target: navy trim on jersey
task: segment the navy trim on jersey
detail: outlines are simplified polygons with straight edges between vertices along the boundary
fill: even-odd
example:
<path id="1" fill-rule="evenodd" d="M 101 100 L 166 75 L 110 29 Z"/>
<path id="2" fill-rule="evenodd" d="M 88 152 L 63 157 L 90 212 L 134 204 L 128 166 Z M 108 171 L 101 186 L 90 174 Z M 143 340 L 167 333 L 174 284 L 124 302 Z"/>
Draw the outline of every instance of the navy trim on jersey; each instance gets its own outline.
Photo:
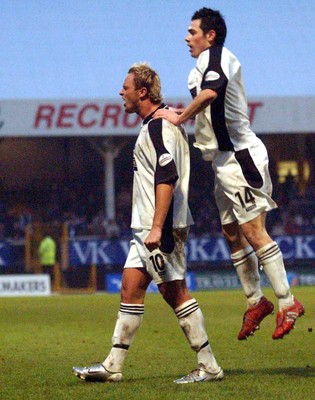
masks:
<path id="1" fill-rule="evenodd" d="M 194 88 L 190 89 L 190 93 L 193 99 L 197 96 L 197 87 L 195 86 Z"/>
<path id="2" fill-rule="evenodd" d="M 169 108 L 163 103 L 161 103 L 160 106 L 157 107 L 157 109 L 147 116 L 143 121 L 143 125 L 147 124 L 152 119 L 154 114 L 158 109 L 167 108 Z"/>
<path id="3" fill-rule="evenodd" d="M 240 164 L 244 177 L 249 185 L 254 188 L 261 188 L 263 185 L 263 179 L 252 158 L 250 153 L 248 149 L 243 149 L 245 150 L 236 151 L 235 153 L 235 157 L 239 164 Z"/>
<path id="4" fill-rule="evenodd" d="M 172 218 L 173 210 L 173 200 L 170 209 L 172 209 L 172 213 L 168 212 L 167 218 L 165 222 L 162 230 L 161 243 L 159 247 L 162 252 L 167 254 L 171 254 L 174 250 L 175 246 L 175 242 L 173 234 L 172 221 L 171 216 Z"/>
<path id="5" fill-rule="evenodd" d="M 153 106 L 152 112 L 143 120 L 139 135 L 134 146 L 134 151 L 133 153 L 135 162 L 133 178 L 132 211 L 131 227 L 134 229 L 151 229 L 155 211 L 156 201 L 156 190 L 159 189 L 159 184 L 165 184 L 173 189 L 169 200 L 171 203 L 167 217 L 162 230 L 162 248 L 164 253 L 172 250 L 174 239 L 171 234 L 171 229 L 187 227 L 193 223 L 188 203 L 189 168 L 190 164 L 188 140 L 183 127 L 177 127 L 163 119 L 153 119 L 154 112 L 159 108 L 166 107 L 164 104 Z"/>
<path id="6" fill-rule="evenodd" d="M 163 141 L 162 131 L 163 127 L 163 122 L 161 118 L 155 119 L 150 121 L 148 125 L 148 131 L 154 147 L 156 152 L 157 160 L 156 168 L 155 173 L 155 185 L 162 183 L 169 183 L 174 185 L 177 181 L 178 177 L 177 171 L 175 163 L 173 159 L 166 165 L 162 166 L 160 165 L 159 160 L 160 156 L 164 154 L 169 153 L 165 147 Z"/>
<path id="7" fill-rule="evenodd" d="M 157 162 L 155 172 L 155 188 L 158 184 L 165 183 L 175 185 L 178 178 L 178 175 L 175 163 L 173 159 L 166 165 L 162 166 L 160 165 L 159 160 L 160 156 L 164 154 L 169 153 L 164 145 L 162 132 L 163 130 L 163 121 L 160 117 L 159 119 L 155 119 L 148 122 L 148 132 L 149 134 L 156 152 Z M 162 252 L 170 254 L 174 249 L 175 243 L 173 235 L 173 213 L 174 199 L 173 197 L 163 226 L 162 232 L 161 243 L 160 248 Z"/>
<path id="8" fill-rule="evenodd" d="M 201 83 L 201 89 L 212 89 L 217 93 L 217 97 L 210 107 L 212 126 L 218 142 L 218 147 L 220 151 L 234 151 L 233 145 L 230 139 L 228 130 L 225 121 L 225 97 L 228 80 L 221 67 L 222 50 L 223 46 L 215 45 L 208 49 L 209 53 L 209 64 L 203 76 L 203 79 Z M 215 80 L 205 80 L 208 72 L 215 71 L 220 75 L 220 78 Z"/>

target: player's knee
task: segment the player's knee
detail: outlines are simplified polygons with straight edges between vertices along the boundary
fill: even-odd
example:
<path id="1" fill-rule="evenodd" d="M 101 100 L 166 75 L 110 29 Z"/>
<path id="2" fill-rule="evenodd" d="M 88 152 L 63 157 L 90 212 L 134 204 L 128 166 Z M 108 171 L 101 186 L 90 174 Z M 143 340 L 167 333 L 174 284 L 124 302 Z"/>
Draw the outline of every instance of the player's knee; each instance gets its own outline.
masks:
<path id="1" fill-rule="evenodd" d="M 169 285 L 163 284 L 162 284 L 158 286 L 160 292 L 167 304 L 171 306 L 174 310 L 176 308 L 178 293 L 176 290 L 176 288 Z"/>
<path id="2" fill-rule="evenodd" d="M 232 234 L 228 232 L 227 232 L 223 229 L 222 228 L 222 232 L 225 239 L 229 248 L 232 252 L 232 253 L 236 250 L 234 249 L 238 249 L 239 245 L 239 237 L 236 233 Z"/>
<path id="3" fill-rule="evenodd" d="M 222 232 L 225 239 L 232 253 L 244 247 L 245 247 L 246 243 L 247 243 L 245 237 L 244 237 L 242 232 L 237 223 L 238 222 L 232 222 L 234 223 L 223 225 L 222 228 Z"/>
<path id="4" fill-rule="evenodd" d="M 186 301 L 191 299 L 191 297 L 188 291 L 185 280 L 178 280 L 176 281 L 168 282 L 158 285 L 158 288 L 164 299 L 173 309 L 177 308 L 178 306 L 182 304 Z"/>
<path id="5" fill-rule="evenodd" d="M 145 292 L 140 290 L 136 291 L 136 290 L 131 291 L 126 289 L 124 290 L 122 287 L 121 292 L 121 300 L 123 303 L 132 304 L 143 304 L 144 302 L 145 296 Z"/>
<path id="6" fill-rule="evenodd" d="M 266 245 L 267 244 L 272 242 L 272 240 L 265 230 L 257 231 L 252 230 L 254 231 L 247 231 L 246 234 L 246 238 L 255 251 L 260 248 Z"/>

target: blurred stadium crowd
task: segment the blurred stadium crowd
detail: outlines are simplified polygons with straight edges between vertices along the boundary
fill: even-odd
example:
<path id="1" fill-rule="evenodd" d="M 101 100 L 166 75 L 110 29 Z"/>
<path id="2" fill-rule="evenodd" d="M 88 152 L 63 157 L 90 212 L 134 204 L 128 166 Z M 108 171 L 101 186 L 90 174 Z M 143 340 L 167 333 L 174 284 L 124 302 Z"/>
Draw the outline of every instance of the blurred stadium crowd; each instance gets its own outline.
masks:
<path id="1" fill-rule="evenodd" d="M 80 181 L 62 186 L 55 184 L 45 196 L 47 200 L 38 207 L 38 193 L 34 193 L 34 199 L 28 192 L 27 206 L 23 207 L 23 193 L 21 193 L 21 201 L 18 207 L 9 204 L 4 196 L 0 200 L 0 240 L 13 239 L 23 239 L 26 225 L 36 222 L 44 223 L 52 226 L 67 223 L 69 236 L 100 236 L 104 238 L 130 238 L 131 234 L 130 228 L 131 208 L 132 176 L 130 170 L 122 168 L 115 177 L 116 195 L 116 220 L 109 220 L 105 219 L 104 200 L 104 188 L 102 183 L 89 187 L 84 186 Z M 300 192 L 293 177 L 289 175 L 284 183 L 279 184 L 277 177 L 273 172 L 273 197 L 279 208 L 269 213 L 267 221 L 268 229 L 272 236 L 283 235 L 306 235 L 315 234 L 315 186 L 307 186 L 304 191 Z M 220 224 L 213 194 L 214 182 L 210 164 L 201 161 L 198 167 L 191 168 L 190 199 L 190 205 L 195 223 L 190 232 L 190 237 L 215 236 L 221 236 Z"/>

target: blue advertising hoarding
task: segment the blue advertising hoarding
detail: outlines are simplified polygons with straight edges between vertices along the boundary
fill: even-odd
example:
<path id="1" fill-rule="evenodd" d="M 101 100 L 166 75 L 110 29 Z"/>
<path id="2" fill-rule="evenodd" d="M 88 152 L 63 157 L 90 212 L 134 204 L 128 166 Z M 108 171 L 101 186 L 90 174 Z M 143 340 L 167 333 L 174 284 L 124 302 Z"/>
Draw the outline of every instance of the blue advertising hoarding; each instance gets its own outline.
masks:
<path id="1" fill-rule="evenodd" d="M 119 293 L 121 288 L 122 278 L 122 274 L 118 273 L 108 273 L 110 274 L 106 274 L 105 281 L 105 283 L 106 291 L 112 293 Z M 188 272 L 186 276 L 186 282 L 187 286 L 190 291 L 194 291 L 195 289 L 195 277 L 194 273 L 190 272 Z M 156 284 L 152 281 L 149 286 L 146 292 L 149 293 L 154 293 L 158 292 L 158 289 Z"/>
<path id="2" fill-rule="evenodd" d="M 12 247 L 10 243 L 6 241 L 0 241 L 0 268 L 5 268 L 10 265 L 10 264 L 12 260 Z"/>
<path id="3" fill-rule="evenodd" d="M 123 266 L 129 250 L 129 241 L 116 239 L 112 240 L 87 240 L 74 240 L 69 242 L 69 262 L 71 266 L 98 265 L 112 265 Z M 230 253 L 224 238 L 220 237 L 218 238 L 208 237 L 206 238 L 193 238 L 188 241 L 186 247 L 188 263 L 219 262 L 230 261 Z M 300 235 L 292 236 L 286 235 L 280 236 L 275 239 L 278 243 L 282 251 L 285 260 L 315 260 L 315 235 Z"/>
<path id="4" fill-rule="evenodd" d="M 90 239 L 74 239 L 69 241 L 69 262 L 70 266 L 110 265 L 117 266 L 123 266 L 129 250 L 129 240 L 111 239 L 113 240 Z M 193 238 L 188 241 L 186 247 L 187 256 L 189 264 L 206 262 L 209 263 L 217 263 L 230 261 L 230 254 L 226 243 L 223 237 L 216 238 L 210 237 L 204 237 L 202 238 Z M 298 235 L 294 236 L 286 235 L 275 237 L 281 249 L 285 260 L 315 260 L 315 235 Z M 0 241 L 0 267 L 5 268 L 11 264 L 14 258 L 14 248 L 9 241 Z"/>

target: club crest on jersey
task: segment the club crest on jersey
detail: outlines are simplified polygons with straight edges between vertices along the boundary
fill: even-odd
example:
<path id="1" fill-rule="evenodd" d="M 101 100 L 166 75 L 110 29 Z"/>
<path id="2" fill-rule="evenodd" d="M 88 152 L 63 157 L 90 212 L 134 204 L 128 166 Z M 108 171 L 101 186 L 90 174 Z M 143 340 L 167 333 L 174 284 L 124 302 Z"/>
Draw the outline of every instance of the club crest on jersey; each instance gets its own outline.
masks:
<path id="1" fill-rule="evenodd" d="M 166 166 L 168 164 L 172 161 L 173 157 L 169 153 L 165 153 L 160 156 L 158 162 L 159 160 L 159 165 L 162 167 Z"/>
<path id="2" fill-rule="evenodd" d="M 218 73 L 215 71 L 211 71 L 207 72 L 205 79 L 207 81 L 211 81 L 218 80 L 220 77 L 219 73 Z"/>

